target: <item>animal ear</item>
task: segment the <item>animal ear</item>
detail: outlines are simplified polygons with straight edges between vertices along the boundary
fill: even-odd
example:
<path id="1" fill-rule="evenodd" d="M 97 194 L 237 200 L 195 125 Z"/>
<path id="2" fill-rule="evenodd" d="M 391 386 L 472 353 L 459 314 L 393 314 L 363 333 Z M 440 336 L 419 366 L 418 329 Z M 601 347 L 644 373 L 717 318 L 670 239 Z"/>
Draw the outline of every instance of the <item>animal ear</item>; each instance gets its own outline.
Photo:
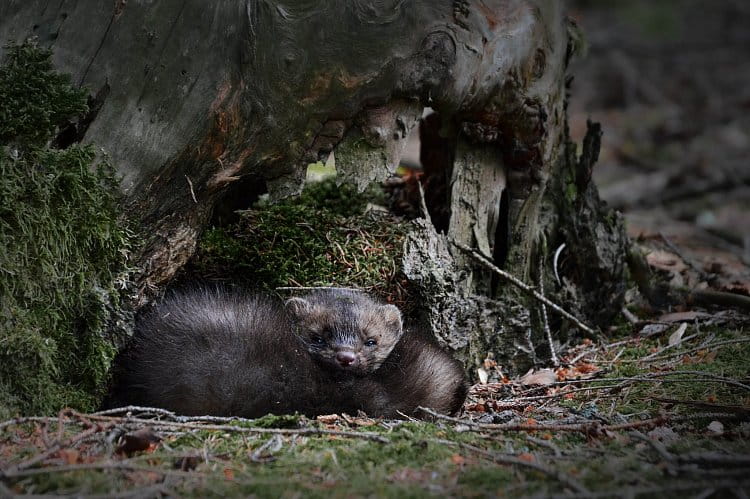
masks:
<path id="1" fill-rule="evenodd" d="M 296 319 L 309 315 L 312 311 L 312 305 L 308 301 L 303 298 L 294 297 L 287 300 L 284 305 L 287 311 L 293 315 Z"/>
<path id="2" fill-rule="evenodd" d="M 402 329 L 402 318 L 401 313 L 397 307 L 393 305 L 387 304 L 389 305 L 381 305 L 380 308 L 382 314 L 387 324 L 401 331 Z"/>

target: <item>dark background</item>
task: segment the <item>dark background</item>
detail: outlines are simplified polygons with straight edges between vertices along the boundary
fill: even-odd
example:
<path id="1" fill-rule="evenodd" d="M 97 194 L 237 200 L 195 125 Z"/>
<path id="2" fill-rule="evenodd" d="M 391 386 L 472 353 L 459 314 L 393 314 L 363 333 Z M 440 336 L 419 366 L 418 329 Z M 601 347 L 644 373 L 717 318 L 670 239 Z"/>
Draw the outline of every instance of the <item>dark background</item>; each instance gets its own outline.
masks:
<path id="1" fill-rule="evenodd" d="M 595 168 L 595 177 L 603 199 L 626 214 L 629 234 L 646 244 L 653 240 L 682 248 L 685 257 L 718 277 L 718 288 L 750 295 L 750 117 L 750 2 L 723 0 L 713 2 L 664 0 L 656 2 L 645 0 L 572 0 L 568 2 L 569 13 L 583 31 L 588 53 L 574 62 L 571 72 L 574 76 L 569 110 L 572 137 L 580 144 L 588 118 L 602 123 L 604 132 L 600 162 Z"/>

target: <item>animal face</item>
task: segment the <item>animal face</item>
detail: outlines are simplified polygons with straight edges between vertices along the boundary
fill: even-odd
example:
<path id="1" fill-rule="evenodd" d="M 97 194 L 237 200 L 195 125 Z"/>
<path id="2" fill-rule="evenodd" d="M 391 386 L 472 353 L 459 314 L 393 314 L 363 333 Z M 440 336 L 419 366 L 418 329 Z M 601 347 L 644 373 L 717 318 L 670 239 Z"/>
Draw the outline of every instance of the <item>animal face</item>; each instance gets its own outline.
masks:
<path id="1" fill-rule="evenodd" d="M 296 324 L 296 333 L 312 357 L 318 362 L 334 369 L 358 375 L 365 375 L 377 370 L 391 352 L 403 333 L 401 314 L 395 306 L 378 304 L 362 293 L 351 291 L 332 290 L 320 292 L 301 298 L 292 298 L 286 302 L 286 307 Z"/>

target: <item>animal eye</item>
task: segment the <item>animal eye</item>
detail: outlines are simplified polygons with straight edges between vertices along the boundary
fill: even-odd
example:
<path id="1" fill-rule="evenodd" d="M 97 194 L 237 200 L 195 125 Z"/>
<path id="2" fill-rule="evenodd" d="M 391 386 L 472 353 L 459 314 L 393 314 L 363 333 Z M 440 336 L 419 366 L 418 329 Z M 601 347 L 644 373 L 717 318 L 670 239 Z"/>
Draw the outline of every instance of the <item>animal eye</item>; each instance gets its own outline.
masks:
<path id="1" fill-rule="evenodd" d="M 368 339 L 365 343 L 365 346 L 370 347 L 376 346 L 377 342 L 376 340 L 371 338 L 372 339 Z"/>
<path id="2" fill-rule="evenodd" d="M 323 345 L 325 344 L 325 340 L 320 336 L 316 335 L 314 336 L 312 336 L 311 339 L 312 343 L 316 345 Z"/>

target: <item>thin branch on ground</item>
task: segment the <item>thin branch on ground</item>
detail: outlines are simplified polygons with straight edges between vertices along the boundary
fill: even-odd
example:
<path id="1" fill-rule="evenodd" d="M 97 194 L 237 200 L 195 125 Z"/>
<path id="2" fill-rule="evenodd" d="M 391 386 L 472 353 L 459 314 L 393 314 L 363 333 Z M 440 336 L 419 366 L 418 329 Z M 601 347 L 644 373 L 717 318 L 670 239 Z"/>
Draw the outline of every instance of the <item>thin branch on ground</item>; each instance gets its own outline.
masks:
<path id="1" fill-rule="evenodd" d="M 30 416 L 26 417 L 19 417 L 10 419 L 0 423 L 0 431 L 4 431 L 6 427 L 17 426 L 29 423 L 47 423 L 51 422 L 52 418 L 44 416 Z"/>
<path id="2" fill-rule="evenodd" d="M 525 435 L 526 440 L 540 446 L 545 447 L 549 449 L 554 453 L 555 457 L 561 457 L 562 453 L 558 447 L 554 445 L 551 441 L 534 437 L 530 435 Z"/>
<path id="3" fill-rule="evenodd" d="M 715 342 L 684 351 L 675 353 L 668 355 L 651 358 L 647 360 L 645 359 L 633 359 L 632 362 L 653 362 L 663 360 L 667 360 L 699 352 L 703 350 L 711 350 L 717 347 L 733 344 L 745 343 L 750 342 L 750 338 L 738 338 L 740 339 L 727 340 Z M 624 360 L 619 362 L 625 362 Z"/>
<path id="4" fill-rule="evenodd" d="M 641 359 L 645 361 L 657 357 L 661 355 L 666 351 L 674 348 L 678 348 L 688 341 L 700 335 L 694 334 L 683 338 L 679 343 L 669 344 L 650 354 Z"/>
<path id="5" fill-rule="evenodd" d="M 168 470 L 154 467 L 130 464 L 126 462 L 106 461 L 107 462 L 75 464 L 18 470 L 8 470 L 4 472 L 4 476 L 8 478 L 16 478 L 44 474 L 81 471 L 86 470 L 96 470 L 111 469 L 118 470 L 151 472 L 169 476 L 191 477 L 193 478 L 203 476 L 200 473 L 175 470 Z"/>
<path id="6" fill-rule="evenodd" d="M 458 447 L 472 452 L 496 463 L 514 465 L 516 466 L 530 468 L 543 473 L 556 479 L 556 480 L 580 494 L 589 494 L 590 492 L 579 482 L 569 475 L 553 468 L 537 462 L 524 460 L 514 456 L 491 452 L 469 444 L 441 439 L 432 439 L 431 441 L 443 445 L 454 447 Z"/>
<path id="7" fill-rule="evenodd" d="M 326 290 L 333 290 L 356 291 L 362 291 L 362 289 L 354 287 L 346 287 L 324 286 L 285 286 L 283 287 L 276 287 L 275 290 L 278 291 L 303 291 Z"/>
<path id="8" fill-rule="evenodd" d="M 727 411 L 741 414 L 750 415 L 750 408 L 739 406 L 716 404 L 706 402 L 690 400 L 686 400 L 658 397 L 651 397 L 651 400 L 663 403 L 689 405 L 719 411 Z"/>
<path id="9" fill-rule="evenodd" d="M 423 218 L 432 226 L 432 221 L 426 204 L 425 195 L 423 187 L 421 180 L 417 180 L 417 183 L 420 201 L 420 209 L 422 213 Z"/>
<path id="10" fill-rule="evenodd" d="M 103 425 L 95 425 L 81 432 L 62 442 L 55 444 L 44 452 L 15 465 L 4 471 L 5 476 L 10 476 L 14 473 L 31 467 L 43 461 L 63 449 L 68 448 L 85 439 L 97 433 L 103 432 L 112 427 L 115 423 L 107 423 Z"/>
<path id="11" fill-rule="evenodd" d="M 675 456 L 672 455 L 660 441 L 651 438 L 644 434 L 639 431 L 633 431 L 627 434 L 633 438 L 638 439 L 647 443 L 666 461 L 670 463 L 675 463 Z"/>
<path id="12" fill-rule="evenodd" d="M 663 372 L 656 372 L 647 374 L 647 378 L 680 375 L 685 375 L 685 374 L 702 376 L 710 379 L 706 380 L 701 379 L 697 381 L 701 381 L 716 380 L 730 385 L 739 387 L 750 391 L 750 386 L 733 379 L 701 371 L 693 370 L 677 370 L 679 371 Z M 688 379 L 687 381 L 696 381 L 695 379 Z"/>
<path id="13" fill-rule="evenodd" d="M 559 367 L 560 363 L 556 352 L 548 319 L 547 309 L 545 304 L 541 302 L 541 311 L 543 326 L 550 350 L 550 359 L 554 367 Z M 544 281 L 543 274 L 544 268 L 541 258 L 538 271 L 539 276 L 538 283 L 540 295 L 544 296 Z"/>
<path id="14" fill-rule="evenodd" d="M 149 425 L 156 428 L 166 427 L 199 430 L 207 430 L 231 432 L 265 434 L 296 435 L 325 435 L 364 439 L 384 443 L 388 443 L 389 439 L 376 433 L 368 432 L 354 432 L 322 429 L 316 428 L 283 429 L 279 428 L 259 428 L 230 425 L 203 424 L 195 423 L 152 420 L 140 418 L 89 415 L 89 417 L 94 420 L 114 422 L 119 423 L 139 423 Z"/>
<path id="15" fill-rule="evenodd" d="M 485 257 L 463 244 L 455 241 L 452 243 L 470 255 L 476 260 L 496 274 L 500 276 L 548 306 L 559 314 L 568 319 L 584 331 L 592 335 L 596 334 L 594 330 L 558 305 L 554 303 L 544 296 L 514 276 L 500 269 L 493 264 Z"/>
<path id="16" fill-rule="evenodd" d="M 418 407 L 419 410 L 439 419 L 466 426 L 473 429 L 496 432 L 511 431 L 541 431 L 580 432 L 588 434 L 606 431 L 617 431 L 659 426 L 669 422 L 685 421 L 708 418 L 713 419 L 739 419 L 738 414 L 720 413 L 701 413 L 686 415 L 661 416 L 653 418 L 625 423 L 606 425 L 597 420 L 593 420 L 582 423 L 569 424 L 541 423 L 529 424 L 525 423 L 517 424 L 513 423 L 501 424 L 477 423 L 470 421 L 443 415 L 425 407 Z"/>

